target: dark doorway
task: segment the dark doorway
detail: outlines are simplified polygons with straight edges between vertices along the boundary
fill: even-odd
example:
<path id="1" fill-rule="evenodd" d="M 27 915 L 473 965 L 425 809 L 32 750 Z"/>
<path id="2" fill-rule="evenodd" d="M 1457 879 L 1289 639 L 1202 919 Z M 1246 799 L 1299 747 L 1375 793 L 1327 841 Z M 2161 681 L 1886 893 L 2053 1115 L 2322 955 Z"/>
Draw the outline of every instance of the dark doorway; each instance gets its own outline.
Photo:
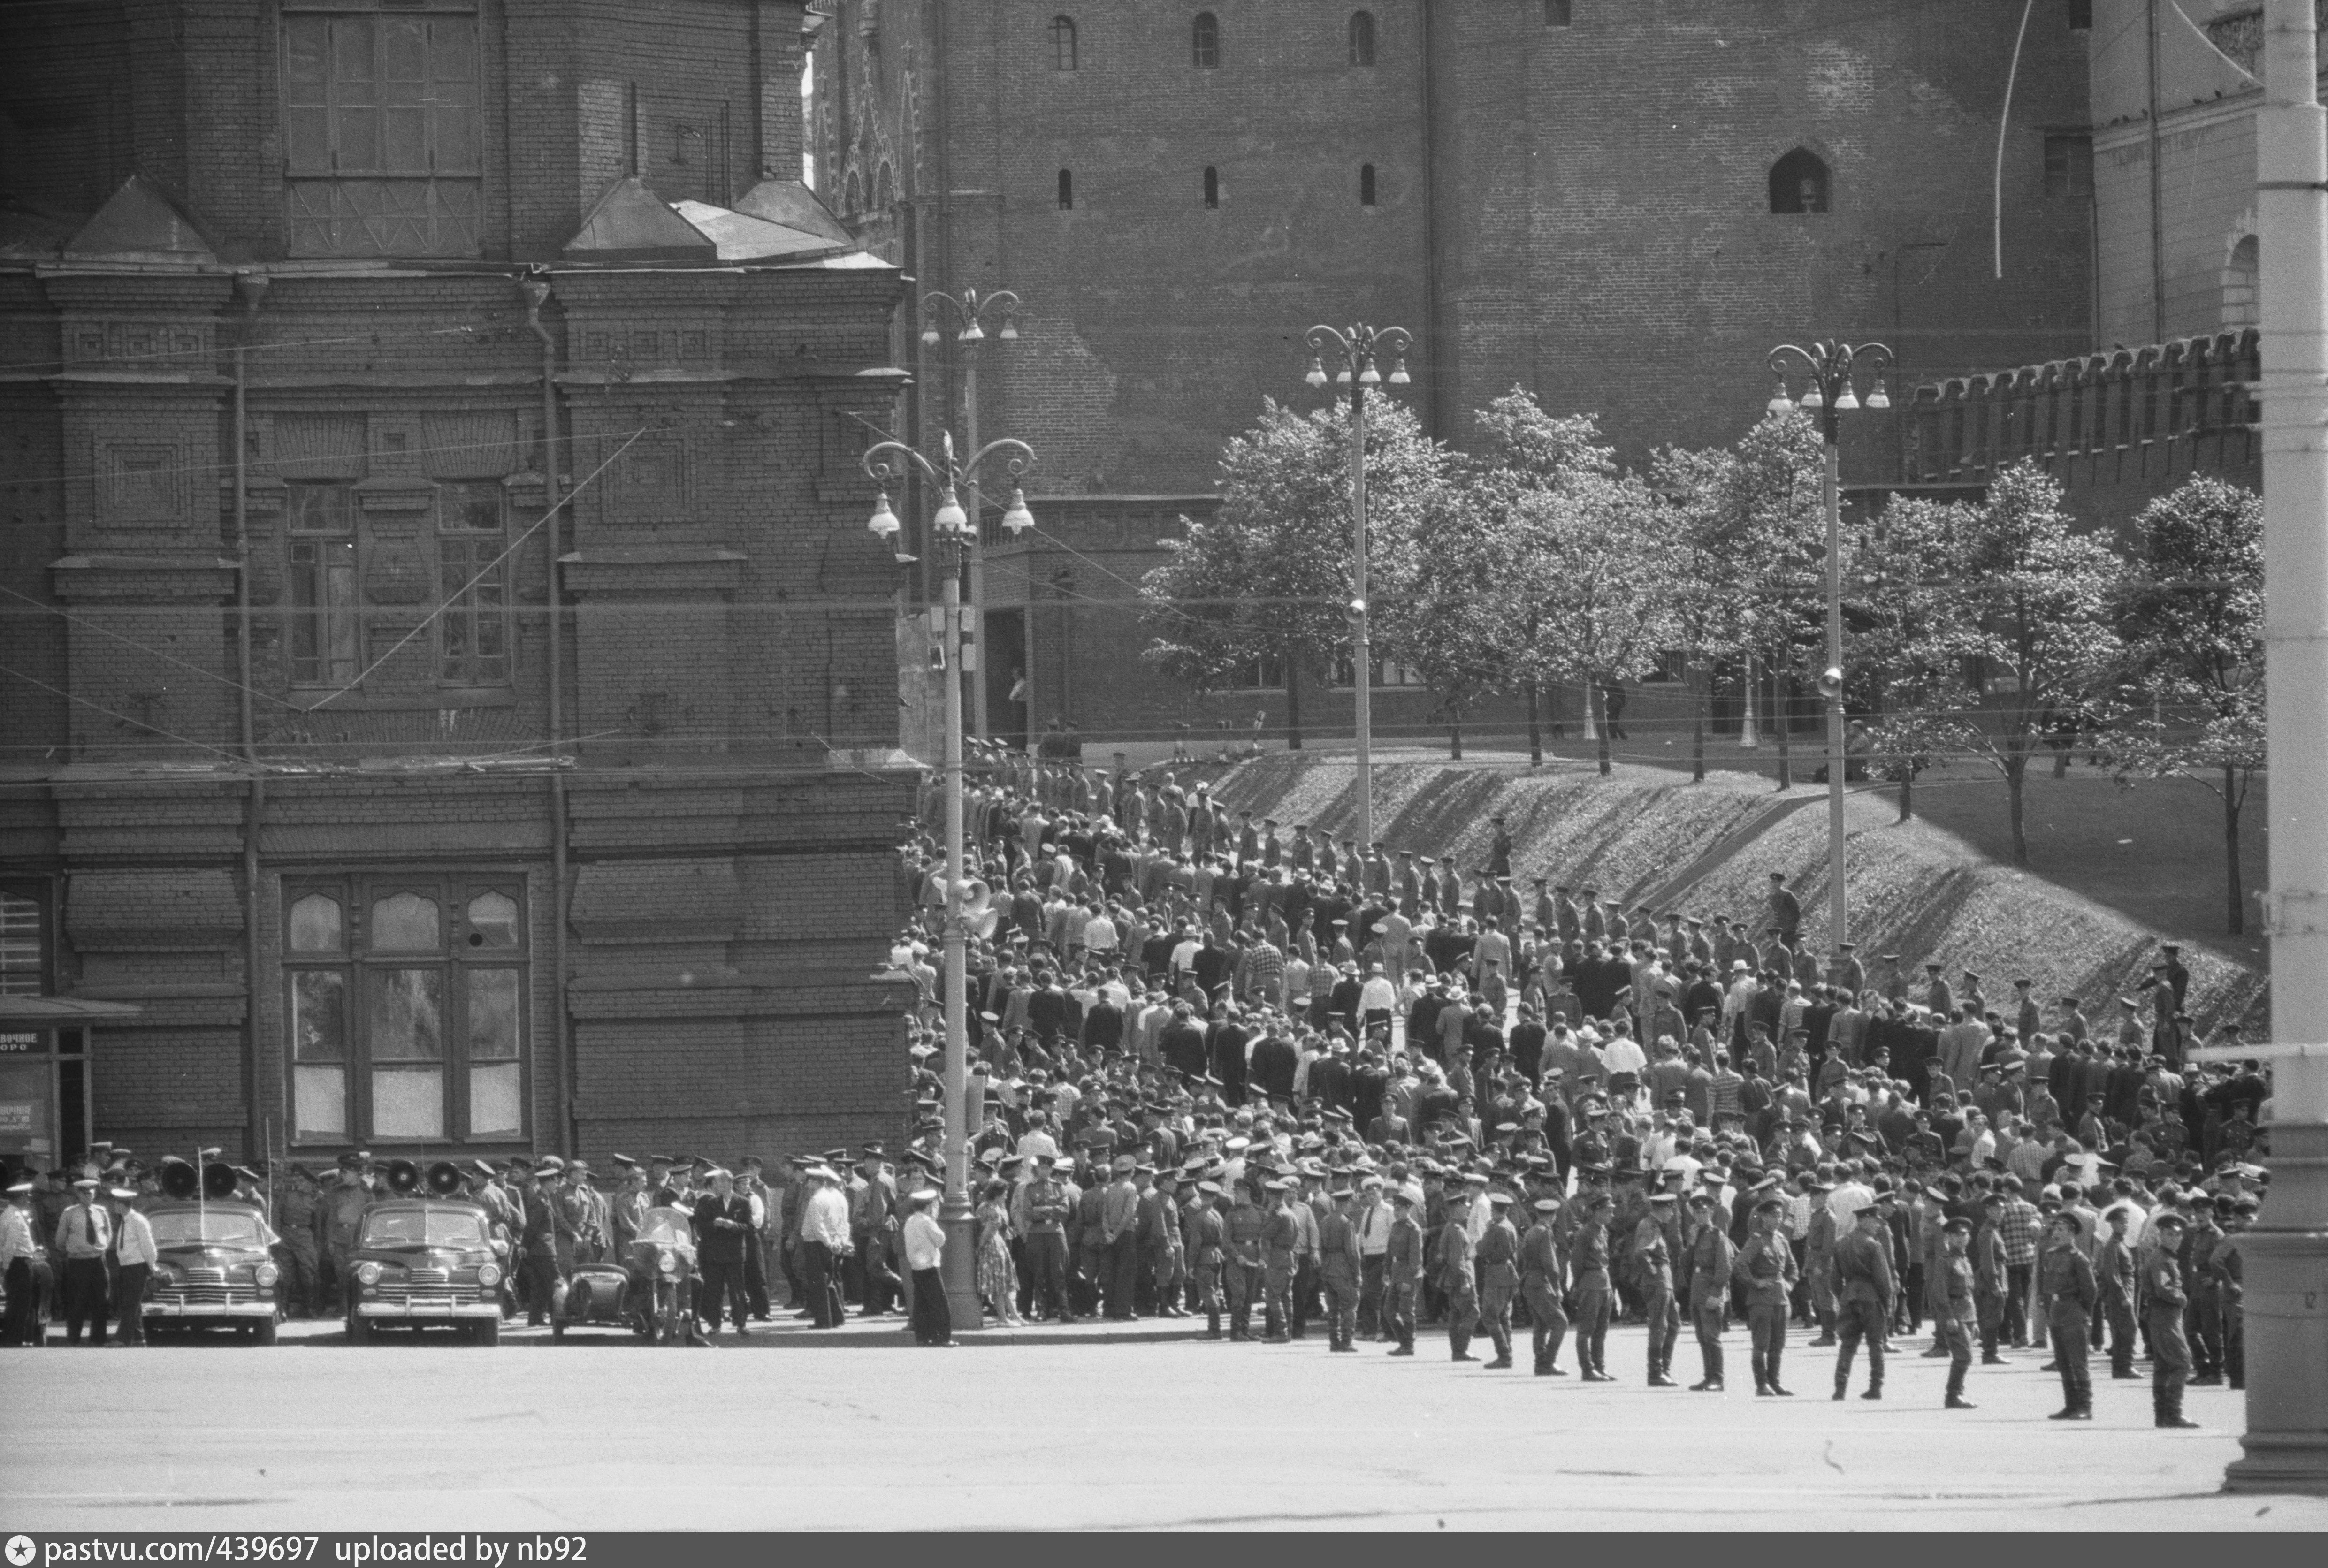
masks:
<path id="1" fill-rule="evenodd" d="M 1026 661 L 1026 620 L 1024 609 L 990 609 L 986 612 L 981 653 L 990 728 L 995 737 L 1022 749 L 1027 743 L 1029 727 Z"/>

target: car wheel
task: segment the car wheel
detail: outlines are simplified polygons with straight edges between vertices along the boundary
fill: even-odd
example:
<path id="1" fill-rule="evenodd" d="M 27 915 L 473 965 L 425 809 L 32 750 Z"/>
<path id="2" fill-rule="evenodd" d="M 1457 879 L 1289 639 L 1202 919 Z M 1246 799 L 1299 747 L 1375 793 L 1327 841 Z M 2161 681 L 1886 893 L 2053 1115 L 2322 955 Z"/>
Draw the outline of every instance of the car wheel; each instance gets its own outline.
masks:
<path id="1" fill-rule="evenodd" d="M 272 1318 L 263 1320 L 253 1326 L 252 1336 L 256 1345 L 265 1347 L 276 1345 L 277 1338 L 277 1322 Z"/>
<path id="2" fill-rule="evenodd" d="M 498 1343 L 501 1324 L 497 1319 L 484 1319 L 476 1324 L 474 1330 L 476 1343 L 483 1347 L 495 1347 Z M 553 1327 L 553 1334 L 562 1334 L 562 1328 Z"/>
<path id="3" fill-rule="evenodd" d="M 363 1319 L 352 1316 L 347 1319 L 346 1329 L 347 1341 L 352 1345 L 366 1345 L 371 1338 L 371 1325 Z"/>

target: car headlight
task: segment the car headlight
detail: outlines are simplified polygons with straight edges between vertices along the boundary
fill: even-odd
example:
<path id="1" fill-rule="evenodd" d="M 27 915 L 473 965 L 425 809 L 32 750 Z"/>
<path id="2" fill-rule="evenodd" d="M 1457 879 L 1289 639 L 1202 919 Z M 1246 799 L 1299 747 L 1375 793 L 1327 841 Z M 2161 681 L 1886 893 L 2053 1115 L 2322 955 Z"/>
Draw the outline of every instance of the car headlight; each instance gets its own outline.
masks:
<path id="1" fill-rule="evenodd" d="M 658 1267 L 660 1272 L 665 1274 L 675 1274 L 678 1270 L 678 1261 L 674 1253 L 669 1250 L 661 1250 L 658 1254 Z"/>
<path id="2" fill-rule="evenodd" d="M 489 1263 L 481 1265 L 477 1270 L 476 1278 L 479 1287 L 493 1288 L 499 1284 L 502 1277 L 502 1270 L 495 1264 Z"/>
<path id="3" fill-rule="evenodd" d="M 279 1277 L 279 1269 L 271 1263 L 262 1263 L 255 1268 L 253 1277 L 256 1283 L 262 1287 L 272 1287 Z"/>
<path id="4" fill-rule="evenodd" d="M 376 1284 L 380 1278 L 383 1271 L 379 1263 L 368 1261 L 359 1264 L 355 1271 L 356 1277 L 361 1283 L 367 1285 Z"/>

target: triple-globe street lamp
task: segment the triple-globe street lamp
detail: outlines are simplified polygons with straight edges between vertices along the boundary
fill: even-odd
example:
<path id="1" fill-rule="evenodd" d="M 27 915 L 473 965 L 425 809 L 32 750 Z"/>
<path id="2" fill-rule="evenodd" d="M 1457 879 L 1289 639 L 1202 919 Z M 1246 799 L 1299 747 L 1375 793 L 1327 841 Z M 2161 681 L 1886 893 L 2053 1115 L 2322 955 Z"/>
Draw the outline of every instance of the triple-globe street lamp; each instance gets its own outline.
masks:
<path id="1" fill-rule="evenodd" d="M 1778 381 L 1767 410 L 1783 416 L 1799 409 L 1818 418 L 1823 440 L 1822 498 L 1826 526 L 1826 662 L 1818 681 L 1826 703 L 1829 816 L 1828 847 L 1831 944 L 1840 945 L 1848 936 L 1845 878 L 1845 729 L 1842 634 L 1842 562 L 1839 484 L 1839 418 L 1842 414 L 1865 408 L 1881 412 L 1890 408 L 1882 376 L 1893 361 L 1892 352 L 1881 343 L 1854 344 L 1825 339 L 1807 347 L 1784 343 L 1771 352 L 1768 362 Z M 1873 385 L 1863 402 L 1854 392 L 1854 374 L 1863 368 L 1873 375 Z M 1807 376 L 1810 384 L 1798 402 L 1788 398 L 1789 376 Z M 1746 696 L 1750 712 L 1754 699 L 1751 689 Z"/>
<path id="2" fill-rule="evenodd" d="M 1314 389 L 1347 389 L 1351 409 L 1348 464 L 1353 528 L 1352 597 L 1346 608 L 1352 640 L 1356 809 L 1356 839 L 1361 855 L 1369 854 L 1374 841 L 1371 803 L 1371 702 L 1372 673 L 1365 461 L 1366 391 L 1376 386 L 1410 384 L 1403 359 L 1412 343 L 1411 334 L 1402 327 L 1374 328 L 1359 323 L 1344 329 L 1317 324 L 1305 334 L 1314 356 L 1305 380 Z M 1386 377 L 1378 366 L 1385 359 L 1392 366 Z"/>
<path id="3" fill-rule="evenodd" d="M 951 432 L 945 432 L 936 461 L 894 439 L 874 445 L 863 456 L 864 470 L 882 487 L 868 528 L 887 544 L 895 540 L 902 527 L 889 502 L 889 490 L 916 470 L 941 496 L 931 521 L 931 536 L 943 571 L 943 683 L 945 688 L 943 953 L 945 1179 L 941 1218 L 945 1235 L 941 1273 L 953 1321 L 958 1328 L 977 1328 L 982 1321 L 975 1276 L 974 1215 L 968 1190 L 972 1110 L 968 1101 L 966 949 L 970 887 L 964 861 L 963 719 L 961 680 L 962 559 L 976 537 L 975 520 L 958 497 L 989 458 L 999 455 L 1012 485 L 1012 499 L 1001 522 L 1015 537 L 1034 523 L 1018 478 L 1035 464 L 1034 449 L 1016 439 L 1001 438 L 975 450 L 966 463 L 956 461 Z"/>
<path id="4" fill-rule="evenodd" d="M 955 341 L 962 346 L 962 365 L 964 383 L 963 426 L 968 447 L 979 449 L 978 371 L 983 345 L 990 338 L 983 323 L 991 316 L 998 323 L 993 339 L 1014 342 L 1018 336 L 1015 320 L 1021 305 L 1019 296 L 1009 289 L 981 293 L 965 288 L 959 296 L 934 289 L 922 296 L 921 305 L 925 324 L 920 341 L 925 347 L 935 348 L 943 341 L 945 326 L 956 324 Z M 972 524 L 968 554 L 968 587 L 972 614 L 974 676 L 972 681 L 972 720 L 974 733 L 982 738 L 990 736 L 985 586 L 980 491 L 974 476 L 967 478 L 968 514 Z M 972 672 L 956 669 L 954 680 Z"/>

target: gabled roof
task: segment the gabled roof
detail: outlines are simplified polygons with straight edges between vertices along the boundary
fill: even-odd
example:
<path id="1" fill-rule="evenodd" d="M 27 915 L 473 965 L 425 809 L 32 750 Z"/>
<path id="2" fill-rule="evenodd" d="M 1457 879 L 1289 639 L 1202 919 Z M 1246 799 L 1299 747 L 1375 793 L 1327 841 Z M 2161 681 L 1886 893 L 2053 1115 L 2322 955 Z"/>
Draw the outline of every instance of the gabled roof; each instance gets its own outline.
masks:
<path id="1" fill-rule="evenodd" d="M 713 241 L 720 261 L 772 260 L 803 260 L 855 249 L 853 239 L 837 240 L 786 224 L 699 202 L 683 201 L 671 204 L 676 213 Z"/>
<path id="2" fill-rule="evenodd" d="M 737 211 L 822 237 L 839 245 L 853 249 L 857 241 L 848 229 L 801 180 L 769 179 L 762 181 L 734 204 Z"/>
<path id="3" fill-rule="evenodd" d="M 216 265 L 216 250 L 201 224 L 159 184 L 142 174 L 133 174 L 62 248 L 68 261 L 123 261 Z"/>
<path id="4" fill-rule="evenodd" d="M 569 258 L 583 261 L 710 263 L 718 259 L 716 243 L 655 195 L 636 175 L 618 179 L 601 196 L 563 252 Z"/>

